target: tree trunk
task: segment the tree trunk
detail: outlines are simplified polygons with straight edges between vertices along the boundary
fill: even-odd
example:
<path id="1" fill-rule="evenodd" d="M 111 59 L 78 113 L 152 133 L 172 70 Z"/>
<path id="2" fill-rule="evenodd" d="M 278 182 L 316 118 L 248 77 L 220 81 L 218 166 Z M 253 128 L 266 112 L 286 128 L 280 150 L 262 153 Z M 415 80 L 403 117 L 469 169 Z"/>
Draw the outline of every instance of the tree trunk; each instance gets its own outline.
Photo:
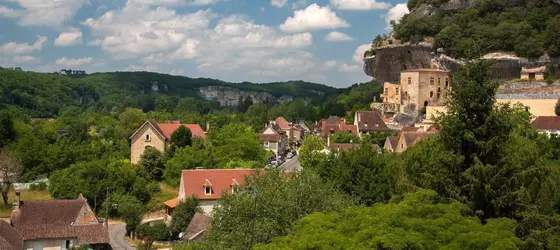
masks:
<path id="1" fill-rule="evenodd" d="M 8 206 L 8 193 L 6 192 L 2 192 L 2 198 L 5 205 Z"/>

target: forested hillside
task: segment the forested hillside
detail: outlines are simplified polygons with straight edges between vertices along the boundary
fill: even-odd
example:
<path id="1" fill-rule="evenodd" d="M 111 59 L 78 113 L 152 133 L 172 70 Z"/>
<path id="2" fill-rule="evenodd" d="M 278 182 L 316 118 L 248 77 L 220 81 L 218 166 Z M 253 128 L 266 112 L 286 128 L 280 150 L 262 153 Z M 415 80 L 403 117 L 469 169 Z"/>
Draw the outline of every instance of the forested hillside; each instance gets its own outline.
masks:
<path id="1" fill-rule="evenodd" d="M 240 83 L 231 83 L 213 79 L 201 78 L 194 78 L 147 72 L 124 72 L 98 73 L 77 77 L 72 77 L 56 74 L 28 72 L 6 69 L 0 69 L 0 103 L 6 108 L 10 107 L 24 110 L 30 115 L 36 117 L 52 117 L 60 114 L 65 107 L 74 106 L 101 112 L 116 112 L 121 111 L 128 107 L 140 108 L 146 111 L 156 110 L 162 106 L 174 108 L 181 98 L 192 97 L 211 108 L 220 108 L 215 102 L 203 101 L 198 95 L 198 88 L 210 86 L 230 87 L 240 91 L 266 92 L 276 98 L 286 95 L 295 98 L 322 98 L 323 96 L 337 93 L 339 90 L 324 85 L 300 81 L 276 82 L 264 84 L 258 84 L 246 82 Z"/>
<path id="2" fill-rule="evenodd" d="M 435 38 L 434 48 L 444 48 L 447 54 L 453 57 L 462 58 L 473 56 L 478 56 L 483 53 L 498 51 L 515 52 L 518 56 L 529 57 L 538 57 L 546 53 L 551 56 L 560 56 L 560 2 L 552 0 L 521 0 L 517 1 L 505 0 L 489 0 L 467 1 L 473 3 L 472 8 L 451 10 L 437 8 L 449 0 L 409 0 L 408 7 L 412 10 L 411 14 L 405 15 L 395 30 L 395 37 L 403 41 L 416 42 L 428 37 Z M 426 7 L 427 3 L 435 8 L 424 11 L 414 11 L 421 7 Z M 478 48 L 478 52 L 470 49 L 474 43 Z"/>

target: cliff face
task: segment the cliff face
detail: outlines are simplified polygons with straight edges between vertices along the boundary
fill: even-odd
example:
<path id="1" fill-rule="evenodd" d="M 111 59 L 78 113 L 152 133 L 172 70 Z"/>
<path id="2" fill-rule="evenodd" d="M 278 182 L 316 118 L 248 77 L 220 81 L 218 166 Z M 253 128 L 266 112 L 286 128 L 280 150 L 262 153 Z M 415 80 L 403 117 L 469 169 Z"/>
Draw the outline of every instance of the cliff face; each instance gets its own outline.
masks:
<path id="1" fill-rule="evenodd" d="M 276 98 L 271 94 L 266 92 L 246 91 L 242 91 L 234 88 L 218 86 L 210 86 L 206 87 L 198 88 L 198 95 L 207 100 L 214 100 L 219 101 L 221 106 L 235 106 L 239 105 L 239 101 L 242 99 L 244 100 L 250 96 L 254 104 L 258 104 L 262 103 L 275 101 L 281 103 L 292 101 L 293 97 L 286 95 L 281 96 L 280 98 Z"/>

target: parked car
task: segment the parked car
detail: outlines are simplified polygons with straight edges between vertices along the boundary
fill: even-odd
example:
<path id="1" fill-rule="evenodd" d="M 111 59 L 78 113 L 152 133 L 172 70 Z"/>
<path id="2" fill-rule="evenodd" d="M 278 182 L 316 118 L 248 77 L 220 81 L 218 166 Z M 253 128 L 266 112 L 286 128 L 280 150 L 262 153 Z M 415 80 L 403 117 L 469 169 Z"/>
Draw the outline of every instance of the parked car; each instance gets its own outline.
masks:
<path id="1" fill-rule="evenodd" d="M 274 166 L 278 166 L 278 164 L 279 166 L 278 161 L 272 161 L 271 160 L 270 165 Z"/>
<path id="2" fill-rule="evenodd" d="M 291 152 L 287 154 L 287 158 L 289 159 L 293 158 L 294 154 Z"/>

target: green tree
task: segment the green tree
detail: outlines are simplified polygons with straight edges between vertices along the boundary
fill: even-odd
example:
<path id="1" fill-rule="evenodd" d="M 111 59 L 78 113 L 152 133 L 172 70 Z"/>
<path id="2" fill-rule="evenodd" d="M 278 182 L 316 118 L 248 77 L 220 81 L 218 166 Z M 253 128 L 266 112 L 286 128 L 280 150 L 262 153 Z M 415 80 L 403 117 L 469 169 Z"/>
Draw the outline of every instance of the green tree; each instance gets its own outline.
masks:
<path id="1" fill-rule="evenodd" d="M 171 235 L 168 226 L 163 222 L 159 221 L 159 222 L 152 223 L 154 224 L 149 223 L 138 225 L 136 230 L 137 236 L 146 241 L 150 242 L 155 240 L 156 241 L 166 241 L 170 239 Z"/>
<path id="2" fill-rule="evenodd" d="M 140 225 L 143 213 L 143 208 L 141 203 L 133 197 L 126 200 L 128 201 L 117 204 L 118 208 L 118 213 L 124 220 L 126 224 L 126 232 L 130 235 L 133 231 L 134 233 L 139 225 Z"/>
<path id="3" fill-rule="evenodd" d="M 122 112 L 119 116 L 119 119 L 121 122 L 127 129 L 134 130 L 138 129 L 145 121 L 146 119 L 144 112 L 140 109 L 127 108 L 126 110 Z"/>
<path id="4" fill-rule="evenodd" d="M 231 161 L 256 161 L 264 165 L 266 153 L 259 138 L 259 134 L 254 131 L 250 126 L 242 123 L 235 122 L 226 125 L 221 128 L 214 130 L 210 133 L 208 138 L 210 145 L 210 149 L 218 165 L 216 166 L 224 166 Z"/>
<path id="5" fill-rule="evenodd" d="M 360 139 L 359 137 L 355 135 L 351 132 L 347 131 L 339 133 L 338 133 L 332 136 L 331 137 L 331 143 L 359 143 Z"/>
<path id="6" fill-rule="evenodd" d="M 184 126 L 180 126 L 177 130 L 172 133 L 171 138 L 171 143 L 174 147 L 179 148 L 190 146 L 192 143 L 192 133 L 189 128 L 188 128 Z"/>
<path id="7" fill-rule="evenodd" d="M 430 190 L 424 190 L 412 194 L 408 194 L 404 200 L 397 204 L 377 204 L 371 207 L 352 208 L 346 209 L 341 212 L 325 213 L 314 213 L 303 218 L 294 225 L 293 230 L 288 236 L 275 238 L 267 245 L 261 244 L 252 248 L 257 250 L 274 249 L 474 249 L 518 249 L 517 245 L 522 241 L 514 235 L 515 221 L 507 219 L 493 219 L 482 225 L 477 218 L 463 215 L 466 207 L 460 203 L 454 202 L 450 204 L 436 204 L 437 193 Z"/>
<path id="8" fill-rule="evenodd" d="M 175 104 L 173 100 L 170 96 L 164 95 L 160 95 L 155 98 L 155 110 L 158 111 L 167 112 L 171 112 L 175 106 Z"/>
<path id="9" fill-rule="evenodd" d="M 303 168 L 315 168 L 319 165 L 325 162 L 327 158 L 327 155 L 321 151 L 325 149 L 325 144 L 324 140 L 320 137 L 316 136 L 307 136 L 303 141 L 300 150 L 298 159 L 300 163 Z"/>
<path id="10" fill-rule="evenodd" d="M 556 103 L 555 108 L 555 114 L 558 116 L 560 116 L 560 100 Z"/>
<path id="11" fill-rule="evenodd" d="M 198 197 L 190 197 L 181 202 L 178 206 L 174 209 L 171 222 L 169 228 L 173 236 L 173 237 L 177 237 L 180 233 L 185 231 L 196 212 L 201 212 L 198 206 Z"/>
<path id="12" fill-rule="evenodd" d="M 165 169 L 166 158 L 164 154 L 158 150 L 152 147 L 147 147 L 142 155 L 138 164 L 145 172 L 155 180 L 159 181 L 162 179 L 163 173 Z"/>
<path id="13" fill-rule="evenodd" d="M 12 118 L 13 117 L 6 112 L 0 112 L 0 149 L 7 145 L 16 138 L 16 131 L 14 130 L 14 126 Z"/>
<path id="14" fill-rule="evenodd" d="M 172 186 L 178 186 L 181 175 L 181 170 L 188 169 L 194 169 L 198 167 L 209 168 L 215 168 L 215 164 L 212 156 L 209 150 L 204 148 L 199 144 L 197 145 L 189 146 L 179 149 L 175 152 L 174 157 L 167 161 L 165 166 L 165 170 L 163 175 L 165 182 Z"/>
<path id="15" fill-rule="evenodd" d="M 239 192 L 232 194 L 223 194 L 219 207 L 215 208 L 212 220 L 212 229 L 204 244 L 213 249 L 249 249 L 253 244 L 264 243 L 277 236 L 285 235 L 290 225 L 298 219 L 312 212 L 327 212 L 336 211 L 351 204 L 348 198 L 343 195 L 330 184 L 322 180 L 312 172 L 306 170 L 297 173 L 283 174 L 277 170 L 268 170 L 261 174 L 256 174 L 247 178 L 246 183 Z"/>

